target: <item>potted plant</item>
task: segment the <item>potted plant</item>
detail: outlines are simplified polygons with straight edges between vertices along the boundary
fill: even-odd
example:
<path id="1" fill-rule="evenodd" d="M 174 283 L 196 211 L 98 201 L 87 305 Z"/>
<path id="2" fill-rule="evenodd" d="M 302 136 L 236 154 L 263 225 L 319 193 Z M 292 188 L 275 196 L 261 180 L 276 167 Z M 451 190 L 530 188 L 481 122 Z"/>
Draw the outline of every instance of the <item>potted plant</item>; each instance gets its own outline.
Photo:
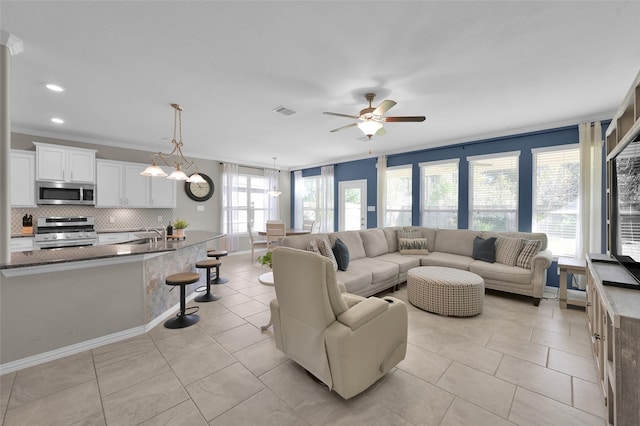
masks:
<path id="1" fill-rule="evenodd" d="M 272 267 L 272 253 L 271 251 L 267 251 L 264 255 L 258 257 L 257 260 L 261 265 L 268 265 L 271 269 Z"/>
<path id="2" fill-rule="evenodd" d="M 178 238 L 184 237 L 184 231 L 188 226 L 188 222 L 185 220 L 178 218 L 173 222 L 173 227 L 175 232 L 175 236 L 180 237 Z"/>

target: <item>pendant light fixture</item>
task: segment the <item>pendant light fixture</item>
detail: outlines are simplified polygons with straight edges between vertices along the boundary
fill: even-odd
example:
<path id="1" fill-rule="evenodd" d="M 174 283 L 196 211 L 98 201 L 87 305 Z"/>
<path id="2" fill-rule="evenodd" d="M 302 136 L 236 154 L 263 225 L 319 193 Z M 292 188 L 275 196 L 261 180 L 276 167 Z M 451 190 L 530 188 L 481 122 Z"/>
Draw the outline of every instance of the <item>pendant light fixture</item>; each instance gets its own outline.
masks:
<path id="1" fill-rule="evenodd" d="M 182 152 L 183 143 L 182 138 L 182 126 L 181 122 L 182 112 L 182 107 L 178 104 L 170 104 L 174 109 L 174 128 L 172 142 L 173 146 L 173 150 L 168 154 L 160 152 L 156 153 L 151 156 L 152 164 L 139 174 L 144 176 L 161 177 L 165 177 L 168 179 L 185 181 L 195 183 L 200 183 L 207 182 L 199 175 L 197 165 L 192 161 L 187 160 L 184 156 Z M 174 166 L 174 171 L 169 175 L 161 168 L 156 164 L 156 158 L 160 158 L 167 166 Z M 190 177 L 185 173 L 192 167 L 195 167 L 195 172 Z M 176 131 L 179 124 L 179 139 L 176 139 Z"/>
<path id="2" fill-rule="evenodd" d="M 275 182 L 277 182 L 278 178 L 278 175 L 275 163 L 276 159 L 276 157 L 272 157 L 274 161 L 274 167 L 273 167 L 275 174 L 274 173 L 275 179 L 273 187 L 273 190 L 269 191 L 269 195 L 273 196 L 274 198 L 279 196 L 280 194 L 281 196 L 281 191 L 279 191 L 277 190 Z"/>

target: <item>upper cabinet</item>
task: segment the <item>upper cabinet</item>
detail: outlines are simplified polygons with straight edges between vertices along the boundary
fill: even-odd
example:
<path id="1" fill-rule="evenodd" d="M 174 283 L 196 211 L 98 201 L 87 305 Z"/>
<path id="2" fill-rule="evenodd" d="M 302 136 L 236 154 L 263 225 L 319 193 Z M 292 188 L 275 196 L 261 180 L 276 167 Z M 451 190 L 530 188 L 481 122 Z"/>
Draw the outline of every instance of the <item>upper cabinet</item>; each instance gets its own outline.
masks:
<path id="1" fill-rule="evenodd" d="M 11 150 L 10 165 L 10 175 L 11 205 L 13 207 L 36 207 L 35 198 L 35 152 L 29 151 Z"/>
<path id="2" fill-rule="evenodd" d="M 88 183 L 95 183 L 95 150 L 77 148 L 33 142 L 36 147 L 36 180 L 41 181 L 69 182 Z"/>
<path id="3" fill-rule="evenodd" d="M 106 160 L 96 160 L 97 176 L 96 192 L 97 194 L 96 207 L 158 208 L 174 208 L 176 204 L 176 189 L 175 182 L 167 179 L 149 177 L 140 175 L 147 165 L 143 164 Z"/>

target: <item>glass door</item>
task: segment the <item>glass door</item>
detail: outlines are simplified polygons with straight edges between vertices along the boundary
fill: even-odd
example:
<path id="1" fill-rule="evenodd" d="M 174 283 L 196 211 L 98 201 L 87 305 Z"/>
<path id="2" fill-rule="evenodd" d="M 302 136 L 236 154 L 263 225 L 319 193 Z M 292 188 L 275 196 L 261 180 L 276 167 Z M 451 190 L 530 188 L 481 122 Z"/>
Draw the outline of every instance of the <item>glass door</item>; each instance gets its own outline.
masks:
<path id="1" fill-rule="evenodd" d="M 339 182 L 339 231 L 358 230 L 362 230 L 367 228 L 367 180 L 354 180 L 352 181 L 345 181 Z"/>

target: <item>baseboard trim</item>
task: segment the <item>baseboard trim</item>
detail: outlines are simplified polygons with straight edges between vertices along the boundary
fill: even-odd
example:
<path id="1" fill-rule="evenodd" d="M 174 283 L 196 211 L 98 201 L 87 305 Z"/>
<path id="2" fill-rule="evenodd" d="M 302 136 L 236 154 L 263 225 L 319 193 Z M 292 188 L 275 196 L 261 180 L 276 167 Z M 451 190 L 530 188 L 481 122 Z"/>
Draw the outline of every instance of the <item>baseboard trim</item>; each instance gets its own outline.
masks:
<path id="1" fill-rule="evenodd" d="M 178 310 L 180 305 L 178 303 L 147 324 L 139 326 L 75 344 L 2 364 L 0 364 L 0 375 L 2 375 L 52 361 L 109 344 L 114 343 L 147 333 L 152 329 L 174 314 Z M 193 293 L 186 298 L 187 303 L 191 301 L 198 295 Z"/>

